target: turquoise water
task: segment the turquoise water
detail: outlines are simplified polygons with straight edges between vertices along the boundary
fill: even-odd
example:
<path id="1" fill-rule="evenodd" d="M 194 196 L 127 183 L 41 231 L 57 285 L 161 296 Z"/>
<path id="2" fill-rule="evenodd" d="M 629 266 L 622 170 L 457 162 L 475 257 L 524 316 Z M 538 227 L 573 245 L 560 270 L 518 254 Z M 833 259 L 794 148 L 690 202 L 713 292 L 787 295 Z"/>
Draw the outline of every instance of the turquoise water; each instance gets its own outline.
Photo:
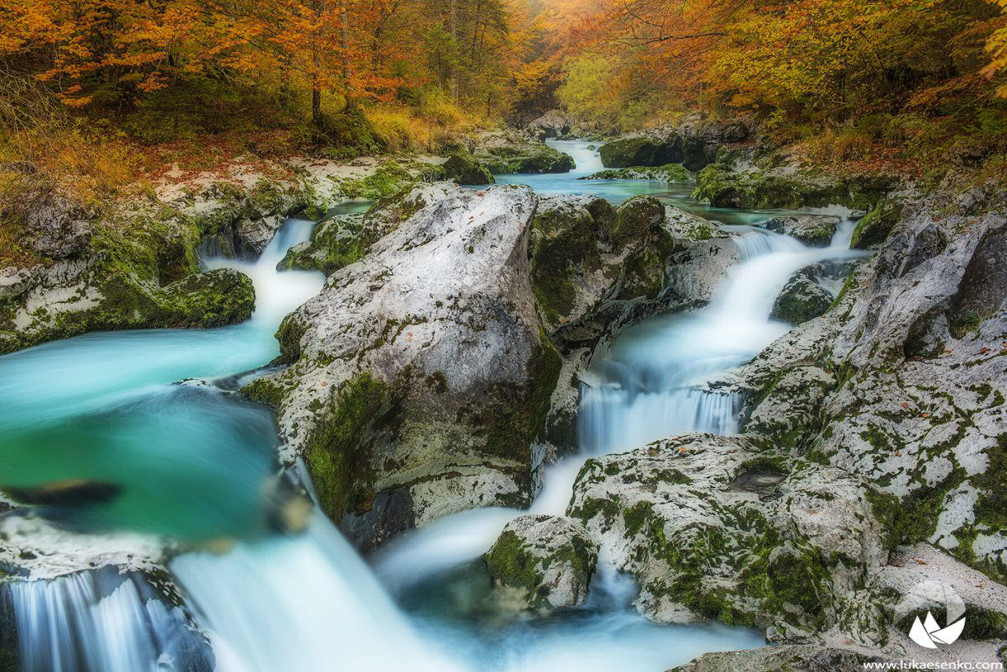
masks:
<path id="1" fill-rule="evenodd" d="M 417 578 L 403 584 L 384 571 L 376 573 L 358 557 L 334 527 L 316 512 L 308 534 L 287 538 L 267 533 L 268 492 L 277 438 L 272 414 L 231 394 L 240 374 L 266 365 L 279 353 L 273 334 L 283 317 L 322 288 L 321 274 L 274 270 L 287 248 L 308 238 L 313 224 L 292 219 L 255 264 L 208 259 L 208 267 L 231 266 L 248 273 L 256 284 L 257 311 L 247 324 L 207 331 L 147 331 L 93 334 L 0 357 L 0 487 L 35 486 L 75 480 L 111 485 L 115 495 L 87 504 L 49 506 L 40 513 L 75 528 L 93 532 L 124 529 L 165 534 L 191 543 L 223 538 L 240 540 L 230 553 L 189 553 L 170 566 L 199 625 L 207 630 L 214 647 L 218 672 L 320 672 L 332 669 L 534 672 L 610 672 L 659 672 L 707 651 L 762 646 L 760 633 L 716 626 L 662 627 L 646 622 L 632 607 L 633 583 L 607 570 L 598 577 L 589 606 L 544 620 L 501 622 L 499 612 L 472 608 L 484 595 L 486 574 L 456 575 L 492 543 L 496 528 L 520 512 L 478 511 L 417 533 L 392 558 Z M 18 596 L 37 622 L 54 624 L 22 635 L 22 657 L 31 672 L 43 672 L 46 656 L 33 653 L 56 650 L 68 633 L 62 619 L 43 615 L 74 613 L 75 635 L 101 639 L 102 651 L 148 651 L 151 624 L 132 615 L 143 609 L 142 600 L 117 593 L 117 598 L 37 590 L 29 583 Z M 691 187 L 642 182 L 584 181 L 577 178 L 598 168 L 585 144 L 557 144 L 578 160 L 578 172 L 556 176 L 509 176 L 499 181 L 528 183 L 541 193 L 592 193 L 619 201 L 644 192 L 714 215 L 690 198 Z M 135 656 L 93 656 L 85 651 L 79 660 L 59 666 L 61 672 L 91 669 L 99 659 L 113 672 L 161 669 L 156 660 L 138 663 Z M 717 217 L 734 225 L 757 221 L 768 214 L 717 211 Z M 569 497 L 569 484 L 558 478 L 551 484 L 557 502 Z M 551 495 L 535 506 L 551 510 Z"/>

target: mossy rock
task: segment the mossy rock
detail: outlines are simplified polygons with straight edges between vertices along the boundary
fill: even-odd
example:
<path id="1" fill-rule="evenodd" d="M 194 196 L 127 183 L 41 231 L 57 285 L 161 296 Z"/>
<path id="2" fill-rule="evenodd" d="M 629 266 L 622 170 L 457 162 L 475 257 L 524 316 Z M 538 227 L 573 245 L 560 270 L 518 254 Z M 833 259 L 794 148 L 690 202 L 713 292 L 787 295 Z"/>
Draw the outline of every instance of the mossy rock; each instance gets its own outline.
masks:
<path id="1" fill-rule="evenodd" d="M 698 172 L 693 197 L 706 200 L 716 207 L 755 209 L 794 209 L 842 205 L 859 210 L 865 210 L 874 206 L 888 191 L 897 185 L 897 179 L 884 176 L 859 176 L 834 179 L 804 174 L 790 176 L 756 171 L 738 173 L 725 164 L 711 164 Z"/>
<path id="2" fill-rule="evenodd" d="M 816 283 L 814 279 L 808 271 L 802 270 L 795 274 L 788 282 L 775 302 L 770 317 L 796 326 L 822 315 L 828 311 L 833 301 L 833 296 L 826 290 Z"/>
<path id="3" fill-rule="evenodd" d="M 290 249 L 278 266 L 281 270 L 295 269 L 304 270 L 317 270 L 329 275 L 340 269 L 361 259 L 379 237 L 374 228 L 367 226 L 364 214 L 354 214 L 335 217 L 324 222 L 315 228 L 310 240 Z"/>
<path id="4" fill-rule="evenodd" d="M 627 168 L 637 166 L 662 166 L 667 164 L 682 163 L 684 156 L 680 149 L 673 144 L 642 136 L 637 137 L 618 139 L 604 144 L 599 151 L 603 165 L 607 168 Z"/>
<path id="5" fill-rule="evenodd" d="M 418 180 L 394 159 L 381 164 L 372 175 L 363 178 L 345 181 L 339 184 L 339 189 L 347 199 L 377 200 L 402 192 Z"/>
<path id="6" fill-rule="evenodd" d="M 454 154 L 443 164 L 444 172 L 447 179 L 453 179 L 459 184 L 464 185 L 477 186 L 493 184 L 495 180 L 491 172 L 471 155 L 461 154 Z"/>
<path id="7" fill-rule="evenodd" d="M 869 249 L 879 246 L 886 241 L 891 232 L 902 216 L 904 205 L 899 201 L 891 199 L 885 199 L 877 204 L 870 213 L 859 221 L 853 233 L 851 247 L 855 249 Z"/>
<path id="8" fill-rule="evenodd" d="M 641 180 L 658 182 L 670 184 L 680 184 L 692 182 L 695 178 L 693 173 L 680 164 L 673 163 L 655 167 L 638 166 L 600 171 L 579 179 L 586 180 Z"/>
<path id="9" fill-rule="evenodd" d="M 486 556 L 488 572 L 497 584 L 521 591 L 531 609 L 551 609 L 578 606 L 586 600 L 590 581 L 597 565 L 598 548 L 582 525 L 566 518 L 541 515 L 531 515 L 517 518 L 508 523 Z"/>
<path id="10" fill-rule="evenodd" d="M 331 159 L 348 159 L 384 151 L 386 146 L 361 108 L 355 105 L 347 108 L 336 116 L 325 115 L 319 128 L 315 129 L 315 142 L 326 147 L 323 153 Z"/>
<path id="11" fill-rule="evenodd" d="M 639 196 L 627 201 L 618 209 L 615 229 L 611 232 L 611 236 L 616 245 L 620 245 L 632 240 L 638 240 L 645 236 L 653 227 L 658 226 L 664 219 L 665 213 L 664 206 L 658 199 L 648 196 Z"/>
<path id="12" fill-rule="evenodd" d="M 551 147 L 544 145 L 521 145 L 490 148 L 485 151 L 485 159 L 481 152 L 478 158 L 483 161 L 486 168 L 494 174 L 555 174 L 569 172 L 576 167 L 572 157 Z"/>

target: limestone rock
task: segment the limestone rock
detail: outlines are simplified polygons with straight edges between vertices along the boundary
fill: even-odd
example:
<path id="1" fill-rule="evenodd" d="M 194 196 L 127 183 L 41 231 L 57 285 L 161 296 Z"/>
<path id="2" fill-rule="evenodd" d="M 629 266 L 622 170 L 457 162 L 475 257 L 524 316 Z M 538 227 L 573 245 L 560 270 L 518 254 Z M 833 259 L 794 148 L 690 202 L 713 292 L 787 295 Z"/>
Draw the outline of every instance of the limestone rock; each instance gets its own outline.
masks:
<path id="1" fill-rule="evenodd" d="M 491 576 L 498 584 L 520 590 L 526 597 L 528 607 L 534 609 L 550 609 L 579 606 L 587 599 L 589 584 L 597 563 L 597 546 L 583 526 L 567 518 L 541 515 L 530 515 L 517 518 L 508 523 L 495 543 L 486 555 L 486 563 Z"/>
<path id="2" fill-rule="evenodd" d="M 838 217 L 822 215 L 790 215 L 788 216 L 775 217 L 762 224 L 766 229 L 790 236 L 811 247 L 828 247 L 842 219 Z"/>
<path id="3" fill-rule="evenodd" d="M 460 154 L 453 154 L 443 165 L 446 178 L 455 180 L 459 185 L 489 185 L 495 181 L 491 172 L 470 155 Z"/>
<path id="4" fill-rule="evenodd" d="M 802 269 L 789 279 L 774 304 L 771 315 L 773 319 L 779 320 L 796 326 L 822 315 L 828 310 L 832 303 L 834 298 L 830 293 L 818 284 L 807 269 Z"/>
<path id="5" fill-rule="evenodd" d="M 389 205 L 384 215 L 402 220 L 371 247 L 368 256 L 331 274 L 323 292 L 286 319 L 279 332 L 283 358 L 294 366 L 256 384 L 273 388 L 268 396 L 278 404 L 283 459 L 306 458 L 323 510 L 365 549 L 394 533 L 466 509 L 482 506 L 521 506 L 530 500 L 534 478 L 531 446 L 540 431 L 562 363 L 560 357 L 542 337 L 529 276 L 527 252 L 536 198 L 528 188 L 494 187 L 482 193 L 439 182 L 422 186 Z"/>

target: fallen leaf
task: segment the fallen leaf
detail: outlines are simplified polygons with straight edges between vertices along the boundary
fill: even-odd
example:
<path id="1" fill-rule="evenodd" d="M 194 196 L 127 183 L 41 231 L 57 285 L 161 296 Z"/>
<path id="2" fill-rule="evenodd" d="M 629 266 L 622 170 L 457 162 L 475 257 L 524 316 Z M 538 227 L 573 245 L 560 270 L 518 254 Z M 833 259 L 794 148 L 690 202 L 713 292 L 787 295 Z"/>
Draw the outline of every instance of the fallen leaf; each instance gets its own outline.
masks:
<path id="1" fill-rule="evenodd" d="M 902 406 L 904 409 L 908 409 L 909 408 L 909 404 L 908 402 L 904 402 L 903 401 Z"/>
<path id="2" fill-rule="evenodd" d="M 980 349 L 980 354 L 984 355 L 989 353 L 990 352 L 990 348 L 988 347 L 984 347 Z"/>
<path id="3" fill-rule="evenodd" d="M 927 565 L 927 563 L 923 560 L 919 558 L 914 558 L 915 562 L 919 565 Z"/>

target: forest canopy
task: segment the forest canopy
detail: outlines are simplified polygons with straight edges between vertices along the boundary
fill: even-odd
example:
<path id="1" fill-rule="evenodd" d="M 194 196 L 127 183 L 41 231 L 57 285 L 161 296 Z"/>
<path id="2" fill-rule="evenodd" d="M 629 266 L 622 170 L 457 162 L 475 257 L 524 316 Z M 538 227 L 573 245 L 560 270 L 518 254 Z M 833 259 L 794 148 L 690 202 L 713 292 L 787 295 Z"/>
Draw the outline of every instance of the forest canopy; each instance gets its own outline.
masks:
<path id="1" fill-rule="evenodd" d="M 438 129 L 511 122 L 519 125 L 556 106 L 602 134 L 671 122 L 685 112 L 699 110 L 716 116 L 755 115 L 788 139 L 814 139 L 819 152 L 842 159 L 927 159 L 948 137 L 1000 152 L 1007 148 L 1004 69 L 1007 65 L 1007 0 L 146 0 L 0 0 L 0 70 L 8 80 L 28 79 L 57 98 L 71 113 L 141 143 L 162 143 L 233 131 L 285 129 L 291 143 L 402 149 L 433 149 Z"/>

